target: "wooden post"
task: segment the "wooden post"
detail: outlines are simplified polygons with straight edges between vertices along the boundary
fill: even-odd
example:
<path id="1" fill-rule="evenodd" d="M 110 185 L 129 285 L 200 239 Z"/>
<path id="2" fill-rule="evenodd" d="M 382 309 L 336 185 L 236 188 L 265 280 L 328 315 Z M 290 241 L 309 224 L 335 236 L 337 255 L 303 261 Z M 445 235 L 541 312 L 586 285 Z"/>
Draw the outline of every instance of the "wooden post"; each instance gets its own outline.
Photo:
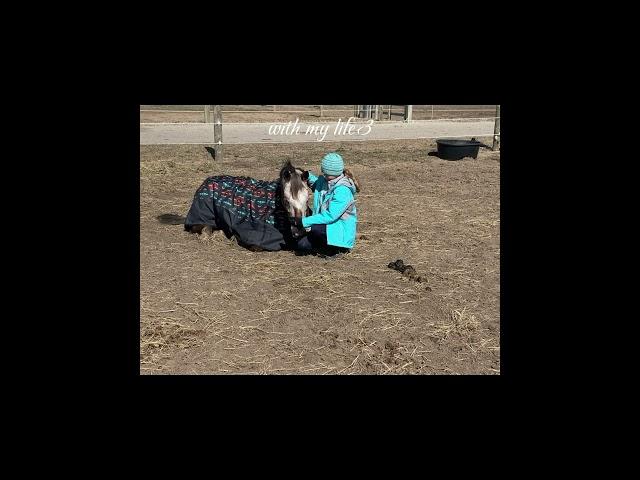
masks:
<path id="1" fill-rule="evenodd" d="M 210 105 L 205 105 L 204 107 L 204 111 L 205 123 L 210 123 Z"/>
<path id="2" fill-rule="evenodd" d="M 214 141 L 215 161 L 218 162 L 222 161 L 223 156 L 222 133 L 222 116 L 221 105 L 214 105 L 213 119 L 214 123 Z"/>
<path id="3" fill-rule="evenodd" d="M 391 119 L 392 105 L 387 106 L 389 107 L 388 114 L 388 120 L 390 120 Z"/>
<path id="4" fill-rule="evenodd" d="M 433 120 L 434 116 L 434 105 L 431 105 L 431 120 Z"/>
<path id="5" fill-rule="evenodd" d="M 375 120 L 377 121 L 379 120 L 380 110 L 380 105 L 375 105 Z"/>
<path id="6" fill-rule="evenodd" d="M 405 116 L 404 120 L 409 123 L 412 119 L 412 105 L 405 105 Z"/>
<path id="7" fill-rule="evenodd" d="M 497 105 L 496 108 L 494 132 L 493 145 L 492 150 L 498 150 L 500 146 L 500 105 Z"/>
<path id="8" fill-rule="evenodd" d="M 323 105 L 320 105 L 320 116 L 322 119 L 323 115 Z"/>

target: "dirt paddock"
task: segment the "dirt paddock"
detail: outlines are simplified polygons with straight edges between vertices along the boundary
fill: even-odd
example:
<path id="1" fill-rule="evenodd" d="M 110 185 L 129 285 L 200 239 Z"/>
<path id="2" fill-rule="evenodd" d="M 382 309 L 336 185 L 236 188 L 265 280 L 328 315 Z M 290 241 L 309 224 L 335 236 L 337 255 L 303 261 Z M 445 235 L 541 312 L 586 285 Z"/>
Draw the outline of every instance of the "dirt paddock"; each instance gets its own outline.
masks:
<path id="1" fill-rule="evenodd" d="M 140 146 L 140 374 L 500 374 L 500 153 L 481 148 L 478 158 L 449 162 L 427 154 L 435 149 L 435 141 L 423 140 L 225 146 L 223 161 L 214 162 L 207 148 L 201 145 Z M 196 189 L 209 174 L 245 175 L 260 179 L 276 179 L 281 164 L 288 159 L 301 168 L 318 172 L 322 154 L 337 149 L 363 187 L 357 199 L 359 221 L 356 246 L 348 256 L 331 262 L 315 257 L 297 257 L 290 251 L 250 253 L 219 232 L 199 237 L 183 231 L 182 227 L 159 224 L 155 217 L 166 212 L 186 215 Z M 411 265 L 427 282 L 414 282 L 386 265 L 398 258 Z"/>

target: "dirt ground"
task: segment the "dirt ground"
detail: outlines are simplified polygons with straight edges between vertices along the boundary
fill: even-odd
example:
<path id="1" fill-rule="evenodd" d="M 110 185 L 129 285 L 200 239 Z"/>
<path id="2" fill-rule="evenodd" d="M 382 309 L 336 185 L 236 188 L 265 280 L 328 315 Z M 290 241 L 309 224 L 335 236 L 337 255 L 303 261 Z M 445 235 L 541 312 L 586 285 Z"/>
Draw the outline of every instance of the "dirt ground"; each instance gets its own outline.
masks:
<path id="1" fill-rule="evenodd" d="M 481 148 L 478 158 L 449 162 L 427 154 L 436 148 L 433 140 L 390 141 L 275 145 L 235 145 L 225 147 L 223 162 L 214 162 L 205 145 L 140 146 L 140 373 L 148 374 L 500 374 L 500 153 Z M 282 163 L 288 159 L 298 167 L 318 172 L 323 153 L 338 150 L 363 187 L 357 198 L 359 222 L 356 246 L 348 256 L 331 262 L 315 257 L 296 257 L 291 251 L 250 253 L 220 233 L 200 237 L 184 232 L 181 226 L 160 225 L 155 216 L 165 213 L 187 214 L 195 190 L 209 174 L 245 175 L 260 179 L 275 179 Z M 413 266 L 426 282 L 414 282 L 386 265 L 398 258 Z"/>

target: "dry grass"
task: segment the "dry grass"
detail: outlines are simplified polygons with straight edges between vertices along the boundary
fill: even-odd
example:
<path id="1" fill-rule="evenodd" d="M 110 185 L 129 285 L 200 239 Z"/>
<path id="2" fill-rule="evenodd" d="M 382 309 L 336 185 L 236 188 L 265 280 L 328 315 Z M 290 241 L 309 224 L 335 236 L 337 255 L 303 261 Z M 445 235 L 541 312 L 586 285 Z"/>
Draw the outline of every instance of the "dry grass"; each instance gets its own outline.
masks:
<path id="1" fill-rule="evenodd" d="M 141 370 L 160 370 L 163 368 L 158 365 L 163 358 L 166 358 L 163 353 L 168 349 L 187 349 L 193 347 L 203 345 L 204 329 L 194 328 L 170 319 L 163 318 L 158 321 L 141 320 L 141 333 L 140 350 Z"/>
<path id="2" fill-rule="evenodd" d="M 440 339 L 445 339 L 454 334 L 462 336 L 467 336 L 476 330 L 480 327 L 480 322 L 476 320 L 475 316 L 466 312 L 466 307 L 461 310 L 455 310 L 450 313 L 449 321 L 436 324 L 434 326 L 433 334 Z"/>
<path id="3" fill-rule="evenodd" d="M 483 151 L 478 160 L 447 162 L 425 155 L 432 146 L 422 141 L 369 142 L 365 144 L 236 146 L 226 149 L 224 164 L 212 165 L 210 156 L 202 146 L 141 146 L 141 373 L 305 374 L 422 374 L 499 373 L 499 153 Z M 199 237 L 188 234 L 178 226 L 161 225 L 154 219 L 159 213 L 186 213 L 196 188 L 208 174 L 224 173 L 270 179 L 287 157 L 301 167 L 317 170 L 318 158 L 329 149 L 340 150 L 364 187 L 358 198 L 359 216 L 358 242 L 352 253 L 332 263 L 313 257 L 294 257 L 291 252 L 254 253 L 242 248 L 219 232 Z M 428 281 L 421 285 L 386 267 L 398 257 L 413 265 Z"/>

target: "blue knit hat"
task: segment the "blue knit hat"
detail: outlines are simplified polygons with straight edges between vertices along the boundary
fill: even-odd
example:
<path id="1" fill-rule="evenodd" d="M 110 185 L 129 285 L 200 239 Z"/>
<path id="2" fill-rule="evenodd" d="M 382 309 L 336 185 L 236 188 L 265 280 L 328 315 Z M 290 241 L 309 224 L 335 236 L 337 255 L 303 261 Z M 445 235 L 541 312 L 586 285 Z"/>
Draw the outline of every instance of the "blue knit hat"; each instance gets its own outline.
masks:
<path id="1" fill-rule="evenodd" d="M 321 167 L 322 173 L 332 176 L 338 176 L 342 174 L 344 169 L 344 163 L 342 158 L 339 154 L 335 153 L 327 153 L 322 160 Z"/>

